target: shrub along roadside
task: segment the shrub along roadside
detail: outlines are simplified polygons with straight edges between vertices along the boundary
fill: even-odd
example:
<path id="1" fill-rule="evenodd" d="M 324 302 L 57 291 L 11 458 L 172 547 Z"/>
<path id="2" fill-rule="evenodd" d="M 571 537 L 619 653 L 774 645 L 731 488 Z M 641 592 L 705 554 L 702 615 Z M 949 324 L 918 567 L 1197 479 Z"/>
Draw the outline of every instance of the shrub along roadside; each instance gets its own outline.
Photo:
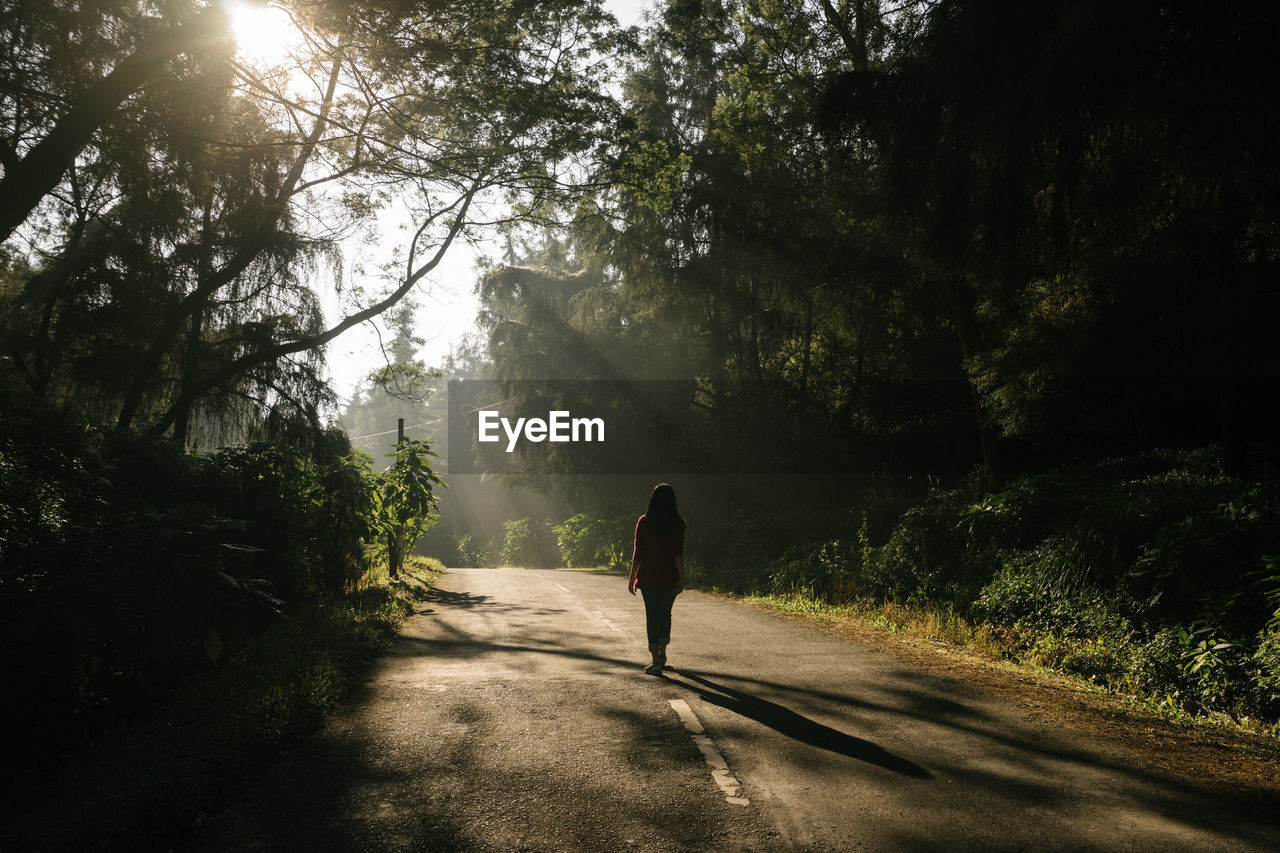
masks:
<path id="1" fill-rule="evenodd" d="M 500 542 L 486 541 L 478 534 L 468 533 L 450 542 L 437 542 L 433 553 L 451 567 L 481 567 L 497 564 L 517 566 L 557 567 L 564 566 L 581 569 L 619 569 L 628 566 L 635 520 L 629 516 L 604 516 L 594 513 L 580 512 L 557 524 L 528 517 L 503 521 Z"/>
<path id="2" fill-rule="evenodd" d="M 269 430 L 270 440 L 209 455 L 187 454 L 173 443 L 93 425 L 69 409 L 7 389 L 0 380 L 0 665 L 13 689 L 0 709 L 0 724 L 25 736 L 10 746 L 9 764 L 20 765 L 32 758 L 56 762 L 127 729 L 165 703 L 189 681 L 216 667 L 278 619 L 280 611 L 343 596 L 375 562 L 387 560 L 393 542 L 407 546 L 437 518 L 427 442 L 407 442 L 395 451 L 401 465 L 379 475 L 339 431 L 283 420 Z"/>
<path id="3" fill-rule="evenodd" d="M 551 529 L 556 535 L 558 548 L 566 566 L 577 568 L 593 567 L 621 568 L 627 566 L 635 521 L 628 517 L 603 517 L 595 514 L 577 513 Z"/>
<path id="4" fill-rule="evenodd" d="M 340 597 L 298 605 L 200 679 L 188 683 L 160 710 L 91 750 L 73 756 L 65 766 L 35 765 L 13 778 L 4 794 L 6 850 L 162 850 L 189 833 L 245 774 L 275 758 L 315 728 L 423 598 L 443 567 L 436 561 L 412 556 L 399 579 L 390 581 L 384 564 L 372 569 L 353 590 Z"/>
<path id="5" fill-rule="evenodd" d="M 501 565 L 508 566 L 546 568 L 558 567 L 561 563 L 561 559 L 550 523 L 526 517 L 504 522 L 504 542 L 499 555 Z"/>
<path id="6" fill-rule="evenodd" d="M 1056 469 L 1020 479 L 991 495 L 976 480 L 905 502 L 878 494 L 851 508 L 830 539 L 787 547 L 775 537 L 737 543 L 742 559 L 726 554 L 712 576 L 719 587 L 760 596 L 765 603 L 794 610 L 841 609 L 882 625 L 973 646 L 1004 657 L 1078 676 L 1106 689 L 1139 697 L 1171 714 L 1217 714 L 1280 735 L 1280 501 L 1275 481 L 1243 482 L 1223 474 L 1214 449 L 1160 453 Z M 741 523 L 735 530 L 767 530 L 766 526 Z M 885 524 L 886 509 L 896 505 L 895 520 Z"/>

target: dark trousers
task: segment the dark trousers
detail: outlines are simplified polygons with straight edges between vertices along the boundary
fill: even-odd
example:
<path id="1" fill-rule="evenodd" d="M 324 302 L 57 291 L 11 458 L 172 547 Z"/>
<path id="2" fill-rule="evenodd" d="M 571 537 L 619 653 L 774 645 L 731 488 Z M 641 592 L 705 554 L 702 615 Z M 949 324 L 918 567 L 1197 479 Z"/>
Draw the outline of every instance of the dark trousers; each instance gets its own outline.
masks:
<path id="1" fill-rule="evenodd" d="M 646 611 L 646 626 L 649 650 L 656 651 L 661 646 L 670 642 L 672 607 L 677 594 L 676 589 L 660 588 L 641 588 L 641 593 L 643 597 Z"/>

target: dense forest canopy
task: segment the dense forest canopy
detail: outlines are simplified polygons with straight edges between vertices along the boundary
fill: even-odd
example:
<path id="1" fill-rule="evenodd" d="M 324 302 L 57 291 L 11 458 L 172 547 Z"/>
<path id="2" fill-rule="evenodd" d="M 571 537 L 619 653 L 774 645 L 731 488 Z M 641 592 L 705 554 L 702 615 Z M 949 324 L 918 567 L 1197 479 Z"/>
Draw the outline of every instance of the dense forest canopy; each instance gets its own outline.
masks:
<path id="1" fill-rule="evenodd" d="M 706 428 L 722 456 L 782 452 L 803 469 L 805 453 L 845 472 L 959 473 L 980 460 L 992 486 L 1042 464 L 1217 442 L 1236 474 L 1276 449 L 1268 415 L 1279 367 L 1264 324 L 1277 306 L 1275 200 L 1277 122 L 1256 98 L 1276 85 L 1259 34 L 1274 14 L 1264 3 L 1205 19 L 1178 4 L 1130 3 L 1121 12 L 1090 2 L 1024 3 L 676 2 L 660 5 L 624 68 L 614 132 L 595 161 L 593 179 L 565 212 L 566 230 L 541 235 L 484 276 L 479 288 L 496 379 L 691 379 L 710 383 Z"/>
<path id="2" fill-rule="evenodd" d="M 1275 119 L 1262 105 L 1274 84 L 1262 38 L 1274 13 L 1266 3 L 1244 4 L 1206 18 L 1178 4 L 1018 3 L 689 0 L 658 5 L 640 37 L 614 29 L 599 7 L 574 3 L 284 3 L 300 37 L 271 67 L 241 58 L 219 3 L 5 4 L 3 91 L 4 358 L 7 371 L 37 396 L 73 402 L 94 419 L 213 447 L 258 433 L 267 414 L 321 421 L 335 404 L 323 378 L 324 343 L 403 300 L 455 240 L 489 219 L 510 230 L 555 223 L 546 251 L 497 264 L 481 287 L 497 376 L 567 375 L 724 380 L 735 384 L 714 401 L 713 424 L 784 400 L 792 426 L 752 424 L 768 445 L 795 444 L 795 424 L 821 422 L 838 466 L 965 470 L 977 446 L 994 484 L 1033 463 L 1217 440 L 1238 472 L 1266 434 L 1265 407 L 1277 365 L 1263 323 L 1275 305 Z M 341 254 L 392 198 L 412 217 L 396 270 L 352 278 Z M 519 268 L 564 278 L 554 297 L 520 281 Z"/>

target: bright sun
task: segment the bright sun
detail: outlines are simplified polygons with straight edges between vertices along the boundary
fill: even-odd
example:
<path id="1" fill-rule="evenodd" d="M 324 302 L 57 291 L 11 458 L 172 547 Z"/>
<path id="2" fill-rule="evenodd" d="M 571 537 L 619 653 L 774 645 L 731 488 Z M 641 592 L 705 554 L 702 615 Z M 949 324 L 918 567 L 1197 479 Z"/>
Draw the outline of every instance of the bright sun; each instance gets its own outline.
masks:
<path id="1" fill-rule="evenodd" d="M 238 56 L 247 63 L 263 68 L 269 68 L 281 65 L 286 61 L 290 52 L 298 50 L 304 43 L 301 35 L 286 12 L 279 8 L 245 0 L 222 0 L 222 5 L 227 13 L 238 48 Z"/>

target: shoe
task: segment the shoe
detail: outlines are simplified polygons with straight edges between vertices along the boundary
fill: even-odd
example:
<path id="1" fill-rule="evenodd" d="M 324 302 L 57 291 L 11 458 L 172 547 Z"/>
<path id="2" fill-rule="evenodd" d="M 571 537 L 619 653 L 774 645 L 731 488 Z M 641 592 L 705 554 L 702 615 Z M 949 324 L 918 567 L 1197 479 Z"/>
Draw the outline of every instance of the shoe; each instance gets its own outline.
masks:
<path id="1" fill-rule="evenodd" d="M 665 653 L 660 649 L 651 649 L 652 662 L 646 667 L 644 671 L 649 674 L 657 674 L 661 672 L 665 664 Z"/>

